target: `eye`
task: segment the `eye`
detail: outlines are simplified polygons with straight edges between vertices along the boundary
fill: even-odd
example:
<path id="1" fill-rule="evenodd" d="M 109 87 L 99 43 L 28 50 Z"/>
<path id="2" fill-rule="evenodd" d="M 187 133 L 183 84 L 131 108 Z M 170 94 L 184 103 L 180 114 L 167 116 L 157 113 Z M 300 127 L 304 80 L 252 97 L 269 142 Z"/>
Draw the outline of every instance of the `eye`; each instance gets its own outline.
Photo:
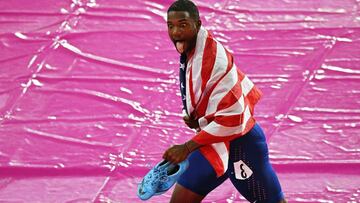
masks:
<path id="1" fill-rule="evenodd" d="M 180 24 L 181 29 L 182 28 L 184 28 L 188 25 L 185 23 L 184 23 Z"/>
<path id="2" fill-rule="evenodd" d="M 172 29 L 173 27 L 174 26 L 170 24 L 166 25 L 168 26 L 168 29 Z"/>

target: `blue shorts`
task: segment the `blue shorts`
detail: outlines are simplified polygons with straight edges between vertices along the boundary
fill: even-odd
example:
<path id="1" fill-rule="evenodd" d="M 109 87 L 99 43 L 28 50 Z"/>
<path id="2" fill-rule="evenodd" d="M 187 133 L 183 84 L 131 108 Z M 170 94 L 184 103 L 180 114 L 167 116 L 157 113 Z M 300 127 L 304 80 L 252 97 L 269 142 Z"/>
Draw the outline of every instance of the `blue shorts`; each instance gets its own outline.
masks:
<path id="1" fill-rule="evenodd" d="M 219 185 L 221 185 L 228 177 L 236 188 L 248 201 L 257 203 L 264 202 L 268 203 L 277 202 L 284 198 L 279 181 L 269 161 L 268 150 L 265 136 L 260 126 L 257 123 L 247 134 L 230 142 L 230 153 L 228 169 L 222 177 L 217 177 L 213 168 L 204 156 L 197 150 L 192 153 L 189 157 L 189 167 L 179 179 L 178 184 L 200 195 L 205 196 Z"/>

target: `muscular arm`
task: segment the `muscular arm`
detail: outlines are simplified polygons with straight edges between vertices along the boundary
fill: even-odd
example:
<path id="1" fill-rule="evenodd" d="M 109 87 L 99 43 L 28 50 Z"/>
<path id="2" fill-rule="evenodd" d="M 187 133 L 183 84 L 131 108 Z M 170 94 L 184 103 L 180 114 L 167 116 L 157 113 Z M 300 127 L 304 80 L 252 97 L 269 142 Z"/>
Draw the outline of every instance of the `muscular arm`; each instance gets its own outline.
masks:
<path id="1" fill-rule="evenodd" d="M 163 159 L 167 160 L 175 164 L 179 163 L 185 160 L 190 153 L 202 146 L 202 145 L 199 144 L 191 140 L 181 145 L 174 145 L 167 149 L 163 155 Z"/>
<path id="2" fill-rule="evenodd" d="M 186 148 L 187 146 L 188 151 L 192 152 L 201 147 L 202 146 L 204 145 L 199 144 L 192 140 L 189 141 L 188 140 L 185 144 Z"/>

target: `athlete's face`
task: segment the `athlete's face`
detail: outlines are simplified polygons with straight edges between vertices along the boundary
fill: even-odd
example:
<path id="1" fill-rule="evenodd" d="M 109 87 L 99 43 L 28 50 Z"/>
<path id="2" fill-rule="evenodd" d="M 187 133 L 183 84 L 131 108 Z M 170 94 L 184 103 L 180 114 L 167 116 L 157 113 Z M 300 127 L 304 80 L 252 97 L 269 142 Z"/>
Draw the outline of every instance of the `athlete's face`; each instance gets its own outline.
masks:
<path id="1" fill-rule="evenodd" d="M 188 53 L 195 47 L 196 43 L 197 34 L 199 30 L 201 25 L 201 21 L 199 20 L 194 20 L 187 11 L 170 11 L 167 16 L 167 20 L 168 32 L 170 38 L 174 44 L 176 48 L 176 49 L 180 54 L 184 53 Z"/>

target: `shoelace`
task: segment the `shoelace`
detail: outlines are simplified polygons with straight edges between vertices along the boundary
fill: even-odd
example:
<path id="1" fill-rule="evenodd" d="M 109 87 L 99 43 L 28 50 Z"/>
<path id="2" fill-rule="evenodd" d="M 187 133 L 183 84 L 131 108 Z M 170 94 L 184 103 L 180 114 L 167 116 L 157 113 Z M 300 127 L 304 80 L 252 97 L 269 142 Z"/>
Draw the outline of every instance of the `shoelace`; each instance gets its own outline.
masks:
<path id="1" fill-rule="evenodd" d="M 148 178 L 145 180 L 145 184 L 148 184 L 150 180 L 151 181 L 150 185 L 151 183 L 152 188 L 157 187 L 158 183 L 161 182 L 166 182 L 168 178 L 167 176 L 167 172 L 166 168 L 154 168 L 154 169 L 153 173 L 149 174 Z M 153 177 L 154 175 L 154 179 Z"/>

